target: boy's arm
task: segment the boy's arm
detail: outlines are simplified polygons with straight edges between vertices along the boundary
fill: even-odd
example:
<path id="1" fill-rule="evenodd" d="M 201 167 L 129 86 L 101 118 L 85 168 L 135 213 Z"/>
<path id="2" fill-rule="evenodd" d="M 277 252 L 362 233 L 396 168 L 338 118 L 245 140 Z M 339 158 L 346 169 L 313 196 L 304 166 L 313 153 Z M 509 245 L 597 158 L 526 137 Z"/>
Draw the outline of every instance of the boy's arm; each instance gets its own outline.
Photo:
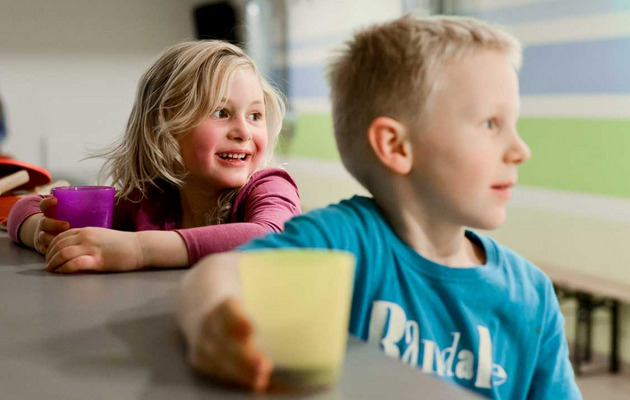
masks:
<path id="1" fill-rule="evenodd" d="M 209 256 L 204 259 L 185 275 L 179 286 L 176 315 L 178 324 L 188 347 L 189 362 L 200 372 L 221 380 L 240 384 L 258 390 L 267 388 L 272 367 L 270 359 L 254 346 L 254 337 L 253 325 L 242 310 L 240 295 L 240 286 L 237 267 L 240 255 L 237 251 Z"/>
<path id="2" fill-rule="evenodd" d="M 548 310 L 546 314 L 545 323 L 542 329 L 540 345 L 533 380 L 527 398 L 532 400 L 539 399 L 554 399 L 581 400 L 582 396 L 576 382 L 572 366 L 569 359 L 569 352 L 564 327 L 564 319 L 560 310 L 557 298 L 549 282 L 547 293 Z"/>

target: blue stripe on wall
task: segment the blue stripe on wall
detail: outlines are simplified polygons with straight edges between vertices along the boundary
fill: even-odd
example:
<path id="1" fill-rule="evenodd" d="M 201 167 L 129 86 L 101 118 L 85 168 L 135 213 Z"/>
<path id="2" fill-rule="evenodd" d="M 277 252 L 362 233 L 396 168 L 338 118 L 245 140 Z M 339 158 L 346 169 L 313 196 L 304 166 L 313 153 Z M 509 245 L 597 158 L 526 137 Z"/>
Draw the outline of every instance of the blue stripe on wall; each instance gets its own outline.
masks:
<path id="1" fill-rule="evenodd" d="M 556 20 L 587 15 L 609 13 L 630 10 L 630 1 L 624 0 L 574 0 L 570 1 L 562 0 L 552 0 L 552 1 L 509 7 L 504 7 L 499 9 L 484 11 L 477 13 L 470 13 L 469 15 L 495 24 L 510 25 L 548 20 Z"/>
<path id="2" fill-rule="evenodd" d="M 530 46 L 524 49 L 524 63 L 520 75 L 521 93 L 527 95 L 558 94 L 630 94 L 630 36 L 610 39 Z M 288 74 L 289 78 L 290 96 L 307 98 L 328 97 L 328 89 L 324 66 L 316 64 L 289 68 Z"/>
<path id="3" fill-rule="evenodd" d="M 630 93 L 630 76 L 628 72 L 630 65 L 630 37 L 583 42 L 576 42 L 535 46 L 524 48 L 524 63 L 520 75 L 521 93 L 530 95 L 541 94 L 625 94 Z"/>
<path id="4" fill-rule="evenodd" d="M 291 97 L 324 97 L 324 98 L 328 97 L 328 86 L 325 74 L 325 67 L 318 65 L 294 67 L 289 69 L 289 88 Z"/>
<path id="5" fill-rule="evenodd" d="M 287 51 L 290 53 L 312 49 L 331 45 L 332 44 L 342 47 L 345 41 L 352 36 L 349 34 L 329 34 L 311 38 L 299 40 L 291 39 L 287 42 L 286 47 L 282 44 L 278 44 L 274 45 L 274 51 L 279 52 Z"/>

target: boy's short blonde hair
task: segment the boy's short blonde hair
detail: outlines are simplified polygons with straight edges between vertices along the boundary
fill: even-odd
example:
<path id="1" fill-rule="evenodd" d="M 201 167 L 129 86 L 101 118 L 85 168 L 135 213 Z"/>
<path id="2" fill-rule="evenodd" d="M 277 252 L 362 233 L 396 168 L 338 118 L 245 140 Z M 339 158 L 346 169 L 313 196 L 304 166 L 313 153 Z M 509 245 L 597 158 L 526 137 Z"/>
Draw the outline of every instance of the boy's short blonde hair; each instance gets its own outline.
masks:
<path id="1" fill-rule="evenodd" d="M 353 176 L 369 190 L 371 169 L 377 163 L 368 143 L 367 130 L 374 119 L 380 116 L 390 117 L 404 124 L 411 130 L 421 131 L 421 123 L 431 99 L 439 84 L 439 73 L 446 65 L 476 53 L 480 50 L 495 50 L 504 53 L 516 71 L 520 68 L 522 57 L 521 45 L 517 39 L 499 29 L 474 19 L 455 17 L 428 17 L 422 18 L 409 14 L 393 21 L 373 26 L 359 32 L 346 45 L 339 56 L 330 66 L 328 73 L 331 89 L 332 112 L 336 142 L 343 164 Z"/>
<path id="2" fill-rule="evenodd" d="M 187 133 L 207 118 L 219 107 L 229 88 L 229 82 L 235 72 L 243 68 L 249 68 L 259 75 L 265 101 L 268 141 L 267 160 L 271 157 L 280 131 L 285 111 L 284 98 L 259 73 L 252 59 L 238 47 L 223 41 L 213 40 L 183 42 L 168 48 L 144 74 L 139 83 L 135 100 L 124 135 L 110 148 L 97 155 L 107 158 L 99 176 L 109 178 L 117 189 L 117 197 L 127 198 L 135 189 L 144 195 L 150 188 L 164 189 L 164 185 L 180 187 L 187 172 L 179 152 L 178 138 Z"/>

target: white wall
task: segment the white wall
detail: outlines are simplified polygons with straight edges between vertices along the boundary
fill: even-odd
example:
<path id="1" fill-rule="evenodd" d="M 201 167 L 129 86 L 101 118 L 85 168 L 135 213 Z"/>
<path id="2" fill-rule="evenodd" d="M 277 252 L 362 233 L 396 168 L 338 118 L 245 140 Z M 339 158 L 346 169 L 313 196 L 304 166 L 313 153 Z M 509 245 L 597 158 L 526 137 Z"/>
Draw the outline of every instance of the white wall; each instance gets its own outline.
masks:
<path id="1" fill-rule="evenodd" d="M 121 134 L 130 111 L 139 77 L 163 49 L 180 40 L 193 38 L 195 34 L 193 12 L 194 6 L 208 1 L 191 0 L 0 0 L 0 95 L 6 109 L 9 137 L 2 149 L 16 158 L 48 168 L 56 179 L 66 178 L 78 183 L 92 182 L 101 162 L 94 160 L 78 162 L 87 155 L 89 149 L 108 144 Z"/>

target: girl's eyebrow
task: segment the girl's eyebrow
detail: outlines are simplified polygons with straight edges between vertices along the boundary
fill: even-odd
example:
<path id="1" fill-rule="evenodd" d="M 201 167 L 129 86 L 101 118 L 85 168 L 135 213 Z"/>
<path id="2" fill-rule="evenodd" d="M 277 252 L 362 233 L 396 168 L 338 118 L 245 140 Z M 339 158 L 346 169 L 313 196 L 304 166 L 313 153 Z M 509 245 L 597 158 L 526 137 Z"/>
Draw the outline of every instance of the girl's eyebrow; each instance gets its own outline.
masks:
<path id="1" fill-rule="evenodd" d="M 232 103 L 230 100 L 231 99 L 222 98 L 219 104 L 222 106 L 228 105 Z M 249 106 L 258 105 L 264 105 L 264 101 L 260 100 L 255 100 L 249 104 Z"/>

